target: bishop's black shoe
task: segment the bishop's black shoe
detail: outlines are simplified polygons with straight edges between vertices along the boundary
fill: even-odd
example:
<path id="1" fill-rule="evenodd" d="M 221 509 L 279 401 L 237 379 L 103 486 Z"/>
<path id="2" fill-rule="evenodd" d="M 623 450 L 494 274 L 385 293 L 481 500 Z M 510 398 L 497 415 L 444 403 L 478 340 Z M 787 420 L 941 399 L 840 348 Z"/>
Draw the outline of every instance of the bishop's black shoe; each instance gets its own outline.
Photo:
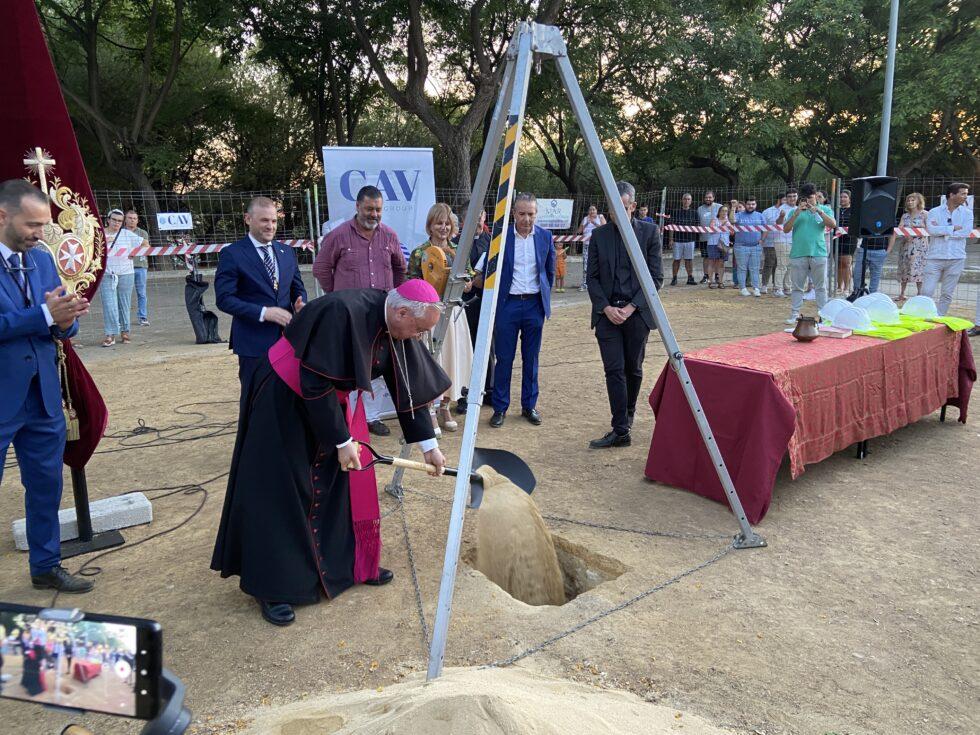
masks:
<path id="1" fill-rule="evenodd" d="M 379 436 L 387 436 L 391 433 L 389 428 L 382 420 L 377 420 L 368 423 L 368 429 L 370 433 Z"/>
<path id="2" fill-rule="evenodd" d="M 32 585 L 36 589 L 55 589 L 60 593 L 79 594 L 86 593 L 92 590 L 94 586 L 93 582 L 77 575 L 72 575 L 62 566 L 56 566 L 44 574 L 31 576 Z"/>
<path id="3" fill-rule="evenodd" d="M 522 409 L 522 416 L 527 419 L 527 421 L 533 425 L 537 426 L 542 423 L 542 419 L 539 413 L 534 409 Z"/>
<path id="4" fill-rule="evenodd" d="M 468 405 L 467 397 L 463 394 L 458 400 L 454 409 L 455 415 L 465 415 L 467 411 Z"/>
<path id="5" fill-rule="evenodd" d="M 495 428 L 499 428 L 503 425 L 505 418 L 505 412 L 494 412 L 491 418 L 489 423 L 490 427 Z"/>
<path id="6" fill-rule="evenodd" d="M 292 624 L 295 620 L 295 615 L 292 607 L 289 603 L 267 601 L 259 599 L 262 617 L 268 622 L 274 625 L 282 627 Z"/>
<path id="7" fill-rule="evenodd" d="M 366 580 L 364 584 L 372 586 L 380 586 L 388 584 L 393 580 L 394 574 L 391 570 L 379 567 L 379 574 L 377 578 L 370 580 Z"/>
<path id="8" fill-rule="evenodd" d="M 590 448 L 599 448 L 622 447 L 631 446 L 631 434 L 620 435 L 615 433 L 614 431 L 610 431 L 600 439 L 592 440 L 589 444 Z"/>

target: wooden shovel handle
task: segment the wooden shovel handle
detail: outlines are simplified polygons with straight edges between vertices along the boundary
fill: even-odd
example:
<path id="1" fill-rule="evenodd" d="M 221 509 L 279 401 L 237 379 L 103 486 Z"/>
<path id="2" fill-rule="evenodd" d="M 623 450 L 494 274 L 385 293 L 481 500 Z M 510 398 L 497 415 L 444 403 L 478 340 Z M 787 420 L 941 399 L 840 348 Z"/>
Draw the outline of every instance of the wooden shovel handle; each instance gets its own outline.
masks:
<path id="1" fill-rule="evenodd" d="M 404 459 L 398 457 L 394 457 L 391 463 L 395 466 L 418 471 L 430 472 L 434 473 L 437 472 L 437 468 L 432 464 Z"/>

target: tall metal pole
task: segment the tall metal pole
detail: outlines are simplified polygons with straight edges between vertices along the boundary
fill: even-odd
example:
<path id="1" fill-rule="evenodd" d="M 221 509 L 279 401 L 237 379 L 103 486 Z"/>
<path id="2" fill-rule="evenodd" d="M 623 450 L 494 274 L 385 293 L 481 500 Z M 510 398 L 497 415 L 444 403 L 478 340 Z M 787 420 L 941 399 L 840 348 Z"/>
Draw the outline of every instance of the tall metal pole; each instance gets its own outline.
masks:
<path id="1" fill-rule="evenodd" d="M 482 396 L 488 366 L 490 343 L 499 292 L 497 274 L 505 252 L 527 92 L 531 68 L 533 33 L 529 24 L 521 22 L 510 46 L 515 52 L 513 83 L 507 109 L 505 141 L 494 216 L 493 233 L 487 259 L 487 270 L 468 396 Z M 480 413 L 479 405 L 467 410 L 461 445 L 457 479 L 455 487 L 435 621 L 429 655 L 427 680 L 438 678 L 442 671 L 460 549 L 465 509 L 470 492 L 469 481 Z M 471 199 L 466 225 L 473 225 L 475 199 Z M 482 202 L 484 191 L 478 190 L 473 193 Z M 500 140 L 494 136 L 493 146 Z"/>
<path id="2" fill-rule="evenodd" d="M 899 10 L 899 0 L 891 0 L 884 89 L 879 145 L 876 175 L 881 176 L 887 175 L 890 127 L 897 37 Z"/>

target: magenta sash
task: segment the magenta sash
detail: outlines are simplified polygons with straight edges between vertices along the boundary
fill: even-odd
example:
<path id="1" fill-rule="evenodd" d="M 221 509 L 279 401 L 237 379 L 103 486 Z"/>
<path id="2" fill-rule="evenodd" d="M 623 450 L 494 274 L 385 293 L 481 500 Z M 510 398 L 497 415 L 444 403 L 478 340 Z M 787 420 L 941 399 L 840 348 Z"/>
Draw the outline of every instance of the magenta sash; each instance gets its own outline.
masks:
<path id="1" fill-rule="evenodd" d="M 355 539 L 354 579 L 355 583 L 378 578 L 381 551 L 380 512 L 375 471 L 371 470 L 349 472 L 350 503 Z M 300 378 L 300 362 L 286 338 L 282 337 L 269 349 L 268 356 L 272 367 L 278 376 L 298 395 L 302 397 Z M 336 390 L 338 400 L 345 413 L 351 436 L 356 442 L 363 444 L 368 442 L 369 436 L 363 401 L 357 400 L 355 409 L 351 410 L 348 392 Z M 373 458 L 369 451 L 362 446 L 359 454 L 362 465 L 368 464 Z"/>

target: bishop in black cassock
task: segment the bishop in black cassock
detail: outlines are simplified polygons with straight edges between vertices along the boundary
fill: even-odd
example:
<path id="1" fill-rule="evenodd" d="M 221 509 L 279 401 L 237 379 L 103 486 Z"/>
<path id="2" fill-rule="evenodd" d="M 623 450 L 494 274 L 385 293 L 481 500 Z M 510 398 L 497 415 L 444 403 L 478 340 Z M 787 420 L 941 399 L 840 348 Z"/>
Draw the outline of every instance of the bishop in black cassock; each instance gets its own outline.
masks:
<path id="1" fill-rule="evenodd" d="M 317 602 L 322 594 L 331 599 L 355 583 L 384 584 L 394 575 L 379 566 L 381 545 L 377 488 L 373 470 L 355 470 L 369 454 L 355 442 L 368 440 L 363 405 L 347 397 L 351 390 L 371 391 L 371 379 L 383 376 L 393 399 L 406 442 L 420 442 L 427 462 L 441 468 L 445 462 L 435 440 L 427 405 L 448 389 L 450 381 L 419 339 L 439 318 L 438 294 L 427 282 L 412 279 L 391 292 L 366 289 L 338 291 L 311 301 L 297 314 L 256 371 L 243 403 L 224 506 L 211 566 L 224 577 L 239 575 L 241 590 L 257 598 L 264 617 L 272 623 L 285 626 L 294 620 L 292 605 Z"/>

